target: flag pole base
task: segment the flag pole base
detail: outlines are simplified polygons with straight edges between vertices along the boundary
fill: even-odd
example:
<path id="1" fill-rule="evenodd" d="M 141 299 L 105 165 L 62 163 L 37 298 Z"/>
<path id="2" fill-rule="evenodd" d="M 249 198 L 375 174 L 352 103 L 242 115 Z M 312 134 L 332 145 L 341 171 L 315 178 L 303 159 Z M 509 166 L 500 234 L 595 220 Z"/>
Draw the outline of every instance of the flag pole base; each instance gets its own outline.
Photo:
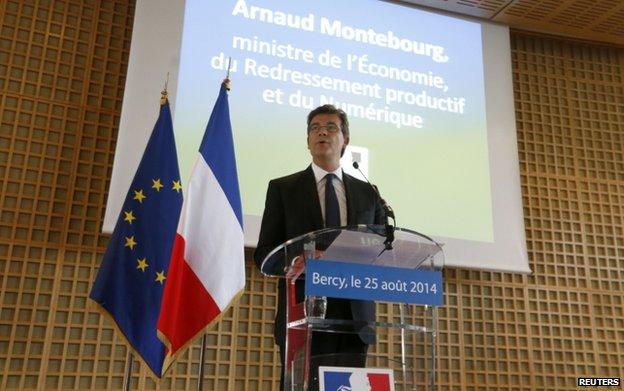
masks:
<path id="1" fill-rule="evenodd" d="M 131 383 L 133 366 L 133 355 L 131 349 L 128 348 L 128 352 L 126 362 L 126 367 L 124 377 L 123 387 L 123 391 L 129 391 Z"/>
<path id="2" fill-rule="evenodd" d="M 203 389 L 204 366 L 204 355 L 206 347 L 207 339 L 207 335 L 204 333 L 202 337 L 201 347 L 199 361 L 198 378 L 197 387 L 197 391 L 202 391 Z"/>

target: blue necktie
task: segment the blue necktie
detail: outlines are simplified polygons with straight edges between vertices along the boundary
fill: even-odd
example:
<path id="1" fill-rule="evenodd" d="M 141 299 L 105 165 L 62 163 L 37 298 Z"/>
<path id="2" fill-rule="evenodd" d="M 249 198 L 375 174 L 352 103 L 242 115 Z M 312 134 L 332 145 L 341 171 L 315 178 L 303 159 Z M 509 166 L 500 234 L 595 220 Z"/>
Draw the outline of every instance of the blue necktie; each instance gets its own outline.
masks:
<path id="1" fill-rule="evenodd" d="M 325 189 L 325 227 L 337 227 L 341 226 L 340 217 L 340 209 L 338 201 L 335 190 L 333 184 L 333 178 L 336 177 L 334 174 L 330 173 L 325 176 L 326 180 Z"/>

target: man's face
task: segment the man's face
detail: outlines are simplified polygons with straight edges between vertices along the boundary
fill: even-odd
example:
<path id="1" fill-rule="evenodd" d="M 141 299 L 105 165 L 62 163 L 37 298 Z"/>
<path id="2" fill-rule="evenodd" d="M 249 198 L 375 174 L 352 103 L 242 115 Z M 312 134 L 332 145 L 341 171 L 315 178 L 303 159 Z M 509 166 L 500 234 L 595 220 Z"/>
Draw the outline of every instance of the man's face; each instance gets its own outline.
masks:
<path id="1" fill-rule="evenodd" d="M 312 118 L 308 130 L 308 148 L 313 158 L 317 158 L 323 160 L 329 160 L 340 159 L 341 149 L 348 144 L 349 138 L 344 136 L 341 129 L 342 125 L 340 118 L 337 114 L 319 114 Z"/>

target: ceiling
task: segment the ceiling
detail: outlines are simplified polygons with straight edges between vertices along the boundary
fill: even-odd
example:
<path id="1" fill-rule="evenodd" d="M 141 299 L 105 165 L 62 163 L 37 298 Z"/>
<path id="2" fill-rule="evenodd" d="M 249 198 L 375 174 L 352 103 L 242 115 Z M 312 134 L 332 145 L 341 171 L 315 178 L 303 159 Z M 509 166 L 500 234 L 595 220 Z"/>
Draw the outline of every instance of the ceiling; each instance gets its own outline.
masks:
<path id="1" fill-rule="evenodd" d="M 513 28 L 608 43 L 624 46 L 624 0 L 403 0 L 408 3 L 475 17 L 507 25 Z"/>

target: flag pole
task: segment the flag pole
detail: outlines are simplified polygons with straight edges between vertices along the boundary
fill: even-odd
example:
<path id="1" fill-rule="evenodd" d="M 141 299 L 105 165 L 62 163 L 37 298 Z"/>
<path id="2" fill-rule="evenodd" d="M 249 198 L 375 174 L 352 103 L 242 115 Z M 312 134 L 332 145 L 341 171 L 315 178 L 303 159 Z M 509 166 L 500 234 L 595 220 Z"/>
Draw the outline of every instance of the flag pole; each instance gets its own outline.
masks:
<path id="1" fill-rule="evenodd" d="M 156 332 L 159 312 L 163 294 L 170 256 L 183 203 L 178 162 L 170 108 L 166 101 L 166 84 L 158 110 L 158 117 L 141 154 L 141 158 L 120 209 L 114 231 L 111 236 L 88 298 L 95 303 L 99 312 L 109 319 L 127 347 L 122 384 L 122 390 L 127 391 L 132 388 L 134 354 L 146 364 L 145 368 L 152 372 L 155 377 L 161 378 L 166 351 Z M 152 202 L 142 202 L 146 197 Z M 123 279 L 117 278 L 121 274 L 125 275 Z M 172 240 L 160 240 L 165 237 Z"/>
<path id="2" fill-rule="evenodd" d="M 123 387 L 123 391 L 128 391 L 130 390 L 130 386 L 132 374 L 133 364 L 133 355 L 131 349 L 128 348 L 128 350 L 126 362 L 126 368 L 124 376 Z"/>
<path id="3" fill-rule="evenodd" d="M 199 361 L 199 367 L 198 376 L 197 391 L 202 391 L 203 389 L 204 364 L 204 359 L 207 340 L 207 335 L 204 333 L 202 337 L 201 347 Z"/>
<path id="4" fill-rule="evenodd" d="M 132 350 L 128 348 L 126 363 L 126 367 L 124 376 L 123 387 L 123 391 L 130 391 L 133 367 L 133 357 Z M 165 83 L 164 89 L 161 93 L 160 105 L 164 105 L 167 100 L 167 87 L 169 76 L 169 72 L 167 72 L 167 77 Z"/>
<path id="5" fill-rule="evenodd" d="M 207 335 L 204 333 L 202 337 L 201 347 L 199 360 L 198 379 L 196 391 L 203 391 L 204 362 L 204 359 L 207 340 Z M 229 76 L 231 67 L 231 57 L 229 57 L 228 67 L 226 76 L 223 82 L 227 90 L 229 91 L 231 87 Z"/>

